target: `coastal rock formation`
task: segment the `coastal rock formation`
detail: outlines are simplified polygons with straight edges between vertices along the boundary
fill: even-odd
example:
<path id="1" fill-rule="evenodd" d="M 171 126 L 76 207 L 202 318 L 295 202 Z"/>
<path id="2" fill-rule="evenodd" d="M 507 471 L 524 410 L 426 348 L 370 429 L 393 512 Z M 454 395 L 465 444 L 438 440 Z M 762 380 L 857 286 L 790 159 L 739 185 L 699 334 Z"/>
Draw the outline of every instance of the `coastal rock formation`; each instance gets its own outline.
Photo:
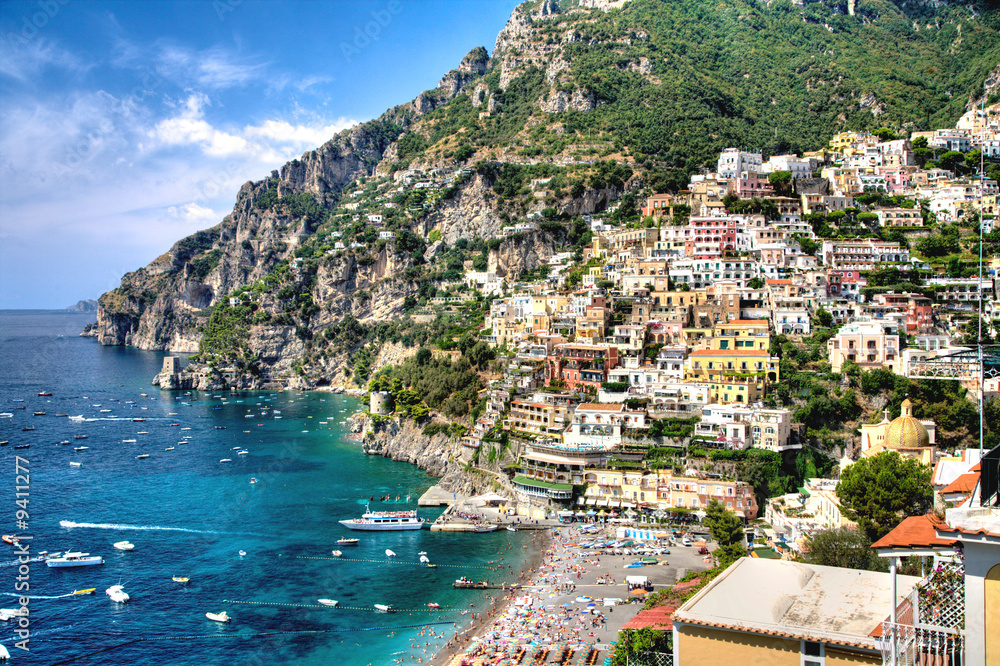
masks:
<path id="1" fill-rule="evenodd" d="M 97 312 L 97 300 L 89 299 L 79 301 L 75 304 L 64 309 L 73 312 Z"/>

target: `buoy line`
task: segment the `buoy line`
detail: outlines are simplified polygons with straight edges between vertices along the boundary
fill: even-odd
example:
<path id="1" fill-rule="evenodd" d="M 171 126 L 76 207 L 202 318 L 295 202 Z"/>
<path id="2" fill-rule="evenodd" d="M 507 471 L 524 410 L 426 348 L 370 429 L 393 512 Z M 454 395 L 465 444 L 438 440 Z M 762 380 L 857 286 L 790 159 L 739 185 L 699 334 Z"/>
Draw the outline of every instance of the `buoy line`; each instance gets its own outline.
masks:
<path id="1" fill-rule="evenodd" d="M 431 622 L 397 625 L 340 629 L 305 630 L 268 632 L 261 632 L 253 634 L 222 634 L 151 637 L 138 638 L 53 663 L 48 666 L 58 666 L 73 662 L 133 644 L 144 642 L 205 639 L 239 639 L 262 638 L 287 635 L 315 634 L 394 630 L 442 625 L 455 625 L 455 622 L 438 621 Z M 41 639 L 31 639 L 40 642 L 47 640 L 79 640 L 79 637 L 73 637 L 61 638 L 52 637 Z"/>
<path id="2" fill-rule="evenodd" d="M 351 607 L 338 605 L 336 606 L 329 606 L 317 604 L 304 604 L 277 602 L 251 601 L 231 600 L 223 599 L 224 603 L 267 606 L 327 609 L 335 609 L 369 611 L 380 611 L 373 607 Z M 390 608 L 389 612 L 399 613 L 402 612 L 441 612 L 455 610 L 457 608 L 434 608 L 422 607 L 424 608 L 406 609 L 402 609 Z"/>
<path id="3" fill-rule="evenodd" d="M 399 561 L 391 559 L 382 560 L 372 559 L 361 559 L 338 557 L 314 556 L 292 556 L 296 559 L 321 560 L 352 562 L 359 562 L 381 564 L 404 565 L 410 565 L 426 567 L 426 563 L 403 561 Z M 483 565 L 440 564 L 436 564 L 437 568 L 445 567 L 450 568 L 483 569 L 499 570 L 499 566 Z"/>

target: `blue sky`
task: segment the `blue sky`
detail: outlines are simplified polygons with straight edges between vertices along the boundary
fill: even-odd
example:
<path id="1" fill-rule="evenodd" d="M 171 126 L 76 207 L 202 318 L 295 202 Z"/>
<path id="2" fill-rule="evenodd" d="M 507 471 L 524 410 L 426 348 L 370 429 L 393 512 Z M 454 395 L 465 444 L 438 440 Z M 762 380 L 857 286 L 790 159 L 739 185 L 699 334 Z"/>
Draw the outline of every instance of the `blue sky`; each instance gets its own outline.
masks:
<path id="1" fill-rule="evenodd" d="M 229 0 L 104 2 L 87 0 L 0 1 L 0 308 L 61 308 L 117 287 L 123 274 L 148 264 L 183 236 L 218 223 L 232 208 L 237 190 L 248 180 L 259 180 L 289 160 L 321 144 L 338 131 L 376 116 L 430 88 L 471 49 L 482 44 L 492 53 L 495 38 L 517 2 L 513 0 L 338 0 L 333 2 Z"/>

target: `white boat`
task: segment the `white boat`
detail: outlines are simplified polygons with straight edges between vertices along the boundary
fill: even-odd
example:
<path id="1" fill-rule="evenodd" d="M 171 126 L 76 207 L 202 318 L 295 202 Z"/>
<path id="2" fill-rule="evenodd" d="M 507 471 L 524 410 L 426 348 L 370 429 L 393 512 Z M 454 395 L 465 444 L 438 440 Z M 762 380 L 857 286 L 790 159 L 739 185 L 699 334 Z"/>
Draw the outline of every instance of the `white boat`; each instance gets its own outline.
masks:
<path id="1" fill-rule="evenodd" d="M 238 553 L 240 557 L 243 557 L 247 555 L 246 551 L 242 550 L 240 550 L 239 553 Z"/>
<path id="2" fill-rule="evenodd" d="M 391 608 L 391 605 L 375 604 L 374 603 L 374 607 L 377 611 L 384 612 L 389 612 Z"/>
<path id="3" fill-rule="evenodd" d="M 335 607 L 338 605 L 338 601 L 330 599 L 318 599 L 318 603 L 327 606 L 331 607 Z"/>
<path id="4" fill-rule="evenodd" d="M 232 459 L 224 458 L 225 459 L 220 459 L 220 463 L 223 463 L 232 462 Z"/>
<path id="5" fill-rule="evenodd" d="M 138 441 L 135 439 L 123 439 L 122 442 L 125 443 L 135 443 Z"/>
<path id="6" fill-rule="evenodd" d="M 257 482 L 256 478 L 254 477 L 252 477 L 250 481 L 250 484 L 256 484 Z"/>
<path id="7" fill-rule="evenodd" d="M 238 451 L 237 455 L 247 455 L 249 451 L 245 450 L 240 450 L 242 451 Z"/>
<path id="8" fill-rule="evenodd" d="M 425 520 L 417 516 L 416 511 L 399 511 L 385 512 L 379 511 L 371 512 L 366 504 L 366 510 L 362 517 L 358 519 L 342 520 L 338 522 L 351 530 L 376 531 L 420 530 Z"/>
<path id="9" fill-rule="evenodd" d="M 141 454 L 134 457 L 137 459 L 145 459 L 150 457 L 150 455 L 148 454 Z"/>
<path id="10" fill-rule="evenodd" d="M 71 461 L 69 464 L 74 467 L 79 467 L 83 464 L 80 462 Z"/>
<path id="11" fill-rule="evenodd" d="M 168 451 L 175 450 L 175 447 L 171 446 L 172 447 L 167 447 L 163 450 Z"/>
<path id="12" fill-rule="evenodd" d="M 114 601 L 118 603 L 124 603 L 129 601 L 130 597 L 123 589 L 123 585 L 114 585 L 106 589 L 106 594 Z"/>
<path id="13" fill-rule="evenodd" d="M 134 544 L 126 540 L 120 541 L 113 544 L 113 547 L 119 550 L 125 551 L 129 551 L 134 549 Z"/>
<path id="14" fill-rule="evenodd" d="M 11 418 L 13 417 L 13 413 L 5 412 L 4 413 L 0 413 L 0 418 Z"/>
<path id="15" fill-rule="evenodd" d="M 386 548 L 385 553 L 387 557 L 396 557 L 396 553 L 391 550 L 387 549 Z"/>
<path id="16" fill-rule="evenodd" d="M 72 421 L 83 421 L 85 420 L 85 416 L 81 415 L 77 415 L 73 416 L 69 416 L 68 419 Z"/>
<path id="17" fill-rule="evenodd" d="M 88 566 L 103 564 L 103 558 L 99 556 L 92 556 L 88 553 L 76 552 L 66 552 L 60 557 L 50 559 L 46 560 L 46 566 L 55 568 Z"/>
<path id="18" fill-rule="evenodd" d="M 477 533 L 486 533 L 493 532 L 497 530 L 497 525 L 477 525 L 475 531 Z"/>
<path id="19" fill-rule="evenodd" d="M 419 560 L 421 563 L 425 563 L 425 564 L 430 562 L 429 558 L 425 555 L 420 555 Z"/>
<path id="20" fill-rule="evenodd" d="M 25 612 L 20 609 L 11 609 L 7 608 L 5 609 L 0 609 L 0 621 L 6 622 L 10 620 L 23 614 Z"/>
<path id="21" fill-rule="evenodd" d="M 506 530 L 511 532 L 515 532 L 518 530 L 515 528 L 507 525 Z"/>
<path id="22" fill-rule="evenodd" d="M 74 447 L 75 452 L 76 451 L 80 451 L 87 450 L 90 448 L 86 446 L 81 446 L 79 447 Z"/>
<path id="23" fill-rule="evenodd" d="M 0 661 L 5 661 L 10 659 L 10 654 L 8 650 L 4 645 L 0 645 Z"/>
<path id="24" fill-rule="evenodd" d="M 333 556 L 337 557 L 341 557 L 342 555 L 342 551 L 338 550 L 333 550 L 332 553 Z"/>
<path id="25" fill-rule="evenodd" d="M 206 617 L 211 620 L 222 623 L 227 623 L 231 621 L 231 619 L 225 611 L 219 613 L 206 613 Z"/>
<path id="26" fill-rule="evenodd" d="M 190 579 L 188 577 L 178 576 L 173 576 L 172 579 L 173 582 L 181 583 L 185 583 L 189 582 Z"/>

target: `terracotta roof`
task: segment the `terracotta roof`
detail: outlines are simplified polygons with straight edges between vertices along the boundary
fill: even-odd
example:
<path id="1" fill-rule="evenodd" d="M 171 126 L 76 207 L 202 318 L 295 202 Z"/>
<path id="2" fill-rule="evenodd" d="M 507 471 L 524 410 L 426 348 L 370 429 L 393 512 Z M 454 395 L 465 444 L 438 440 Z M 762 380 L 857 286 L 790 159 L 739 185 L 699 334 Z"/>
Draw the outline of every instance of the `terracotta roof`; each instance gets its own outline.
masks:
<path id="1" fill-rule="evenodd" d="M 943 493 L 969 493 L 973 491 L 979 480 L 979 474 L 970 472 L 960 476 L 939 492 Z"/>
<path id="2" fill-rule="evenodd" d="M 925 547 L 954 545 L 955 540 L 939 539 L 935 530 L 947 525 L 931 513 L 926 515 L 909 517 L 900 522 L 894 529 L 871 546 L 873 548 L 901 548 L 921 546 Z"/>
<path id="3" fill-rule="evenodd" d="M 984 529 L 974 530 L 965 529 L 960 527 L 951 527 L 946 524 L 943 524 L 935 529 L 939 532 L 945 532 L 957 534 L 976 535 L 984 535 L 996 537 L 1000 537 L 1000 533 Z"/>
<path id="4" fill-rule="evenodd" d="M 613 411 L 618 412 L 624 409 L 624 404 L 611 404 L 589 403 L 581 403 L 576 410 L 599 411 Z"/>
<path id="5" fill-rule="evenodd" d="M 786 284 L 791 285 L 792 281 L 788 279 L 768 279 L 765 284 L 784 285 Z"/>
<path id="6" fill-rule="evenodd" d="M 688 356 L 730 356 L 734 357 L 753 356 L 761 356 L 770 357 L 768 350 L 747 350 L 699 350 L 691 352 Z"/>
<path id="7" fill-rule="evenodd" d="M 670 604 L 641 611 L 624 625 L 623 624 L 622 629 L 641 629 L 649 627 L 660 630 L 669 631 L 673 628 L 672 616 L 678 606 L 675 604 Z"/>
<path id="8" fill-rule="evenodd" d="M 981 471 L 981 464 L 982 463 L 978 462 L 968 471 L 972 472 L 976 472 Z"/>
<path id="9" fill-rule="evenodd" d="M 768 319 L 738 319 L 727 322 L 719 322 L 716 326 L 739 325 L 761 325 L 768 326 Z"/>

